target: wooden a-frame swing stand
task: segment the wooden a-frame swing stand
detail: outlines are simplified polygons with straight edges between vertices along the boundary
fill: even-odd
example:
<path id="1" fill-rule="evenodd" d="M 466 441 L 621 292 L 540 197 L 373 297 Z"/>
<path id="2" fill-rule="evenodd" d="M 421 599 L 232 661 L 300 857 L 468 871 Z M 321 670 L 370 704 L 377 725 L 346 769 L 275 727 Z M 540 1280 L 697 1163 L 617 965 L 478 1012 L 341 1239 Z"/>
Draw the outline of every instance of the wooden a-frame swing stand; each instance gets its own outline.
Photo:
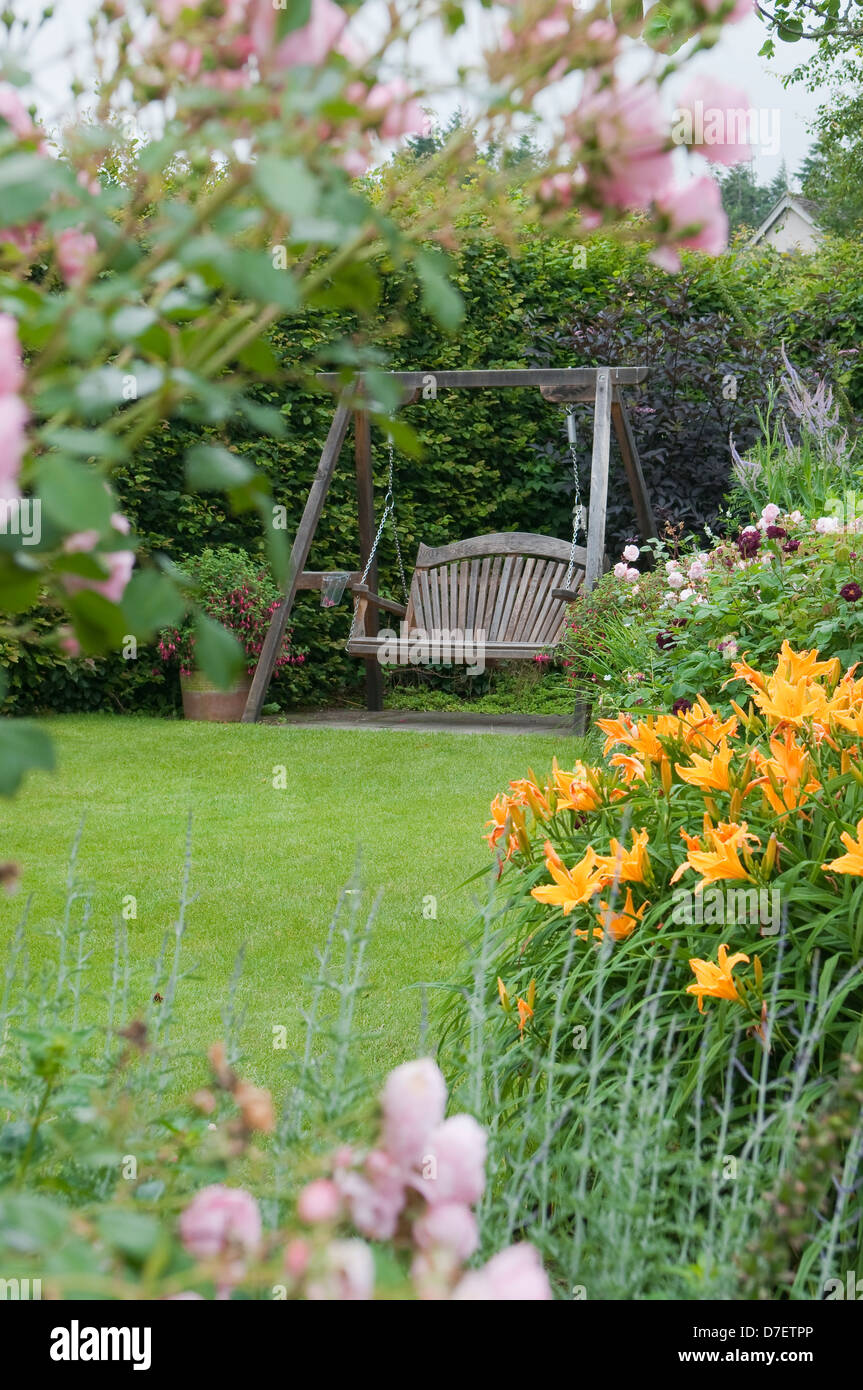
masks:
<path id="1" fill-rule="evenodd" d="M 376 712 L 383 708 L 382 666 L 376 654 L 379 609 L 414 622 L 438 620 L 449 602 L 453 617 L 484 617 L 475 626 L 489 628 L 491 658 L 522 657 L 553 643 L 562 628 L 566 607 L 580 584 L 589 592 L 604 570 L 611 427 L 615 432 L 643 540 L 656 536 L 655 522 L 621 389 L 646 379 L 646 367 L 606 367 L 592 368 L 394 372 L 389 375 L 403 388 L 403 405 L 417 400 L 430 380 L 436 390 L 534 387 L 552 404 L 595 403 L 586 550 L 552 538 L 513 533 L 481 537 L 432 550 L 421 545 L 408 606 L 378 596 L 370 420 L 363 406 L 362 376 L 346 391 L 337 374 L 322 374 L 321 382 L 341 394 L 292 546 L 284 596 L 267 632 L 243 716 L 243 722 L 258 721 L 298 590 L 321 589 L 325 574 L 304 569 L 351 419 L 355 443 L 360 569 L 350 573 L 347 586 L 357 599 L 362 632 L 349 642 L 349 651 L 365 659 L 367 708 Z M 579 569 L 569 587 L 561 587 L 563 572 L 571 576 L 574 555 Z"/>

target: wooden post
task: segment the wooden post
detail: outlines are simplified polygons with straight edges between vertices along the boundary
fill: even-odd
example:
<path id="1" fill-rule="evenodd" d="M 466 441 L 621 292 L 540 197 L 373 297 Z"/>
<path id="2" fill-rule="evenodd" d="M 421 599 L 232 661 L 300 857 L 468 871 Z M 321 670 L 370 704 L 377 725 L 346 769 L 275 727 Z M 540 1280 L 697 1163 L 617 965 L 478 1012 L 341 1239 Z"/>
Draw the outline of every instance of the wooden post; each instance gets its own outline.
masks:
<path id="1" fill-rule="evenodd" d="M 605 550 L 605 538 L 610 442 L 611 408 L 611 389 L 610 372 L 608 368 L 598 368 L 596 374 L 595 410 L 590 488 L 590 498 L 584 590 L 589 593 L 603 573 Z"/>
<path id="2" fill-rule="evenodd" d="M 274 615 L 265 639 L 241 722 L 256 722 L 263 706 L 296 594 L 300 577 L 305 565 L 349 423 L 352 408 L 343 397 L 335 412 L 291 550 L 284 599 Z"/>
<path id="3" fill-rule="evenodd" d="M 641 539 L 646 540 L 657 536 L 656 524 L 645 482 L 629 415 L 620 392 L 615 390 L 613 395 L 611 411 L 613 424 L 636 513 Z"/>
<path id="4" fill-rule="evenodd" d="M 354 413 L 355 456 L 360 554 L 360 570 L 364 569 L 371 552 L 375 531 L 370 422 L 368 412 L 361 410 Z M 365 659 L 366 703 L 368 711 L 381 711 L 383 707 L 383 675 L 380 663 L 375 658 Z M 367 605 L 364 636 L 377 636 L 379 624 L 378 611 L 374 605 Z M 378 589 L 378 567 L 375 560 L 364 583 L 375 593 Z"/>

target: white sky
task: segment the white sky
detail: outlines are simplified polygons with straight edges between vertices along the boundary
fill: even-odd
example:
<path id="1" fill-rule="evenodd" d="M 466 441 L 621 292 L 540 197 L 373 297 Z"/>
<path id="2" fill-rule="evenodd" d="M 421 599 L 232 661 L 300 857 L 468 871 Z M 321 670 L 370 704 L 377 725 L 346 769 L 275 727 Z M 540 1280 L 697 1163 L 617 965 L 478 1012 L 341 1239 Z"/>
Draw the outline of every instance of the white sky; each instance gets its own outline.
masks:
<path id="1" fill-rule="evenodd" d="M 778 58 L 768 61 L 757 56 L 766 34 L 763 26 L 755 16 L 741 24 L 726 27 L 719 45 L 687 66 L 686 75 L 668 85 L 669 116 L 676 96 L 692 75 L 710 74 L 747 93 L 750 105 L 766 112 L 778 111 L 778 149 L 775 154 L 758 153 L 755 166 L 760 181 L 768 182 L 778 172 L 783 157 L 792 178 L 806 153 L 810 140 L 806 130 L 822 98 L 798 85 L 786 91 L 780 77 L 803 59 L 810 46 L 803 42 L 793 45 L 779 45 Z M 72 73 L 80 70 L 80 56 L 87 48 L 87 18 L 99 0 L 57 0 L 55 17 L 37 39 L 25 65 L 35 73 L 32 96 L 49 125 L 65 108 Z M 470 109 L 470 92 L 452 84 L 456 61 L 472 62 L 491 28 L 498 20 L 474 0 L 467 0 L 465 8 L 471 22 L 457 43 L 458 58 L 454 61 L 451 48 L 445 52 L 428 30 L 418 32 L 410 47 L 410 58 L 439 85 L 449 88 L 434 105 L 444 120 L 458 104 Z M 42 9 L 42 0 L 10 0 L 16 15 L 36 14 Z M 540 111 L 545 118 L 552 120 L 556 111 L 553 104 Z M 635 66 L 638 56 L 634 52 L 630 61 Z"/>

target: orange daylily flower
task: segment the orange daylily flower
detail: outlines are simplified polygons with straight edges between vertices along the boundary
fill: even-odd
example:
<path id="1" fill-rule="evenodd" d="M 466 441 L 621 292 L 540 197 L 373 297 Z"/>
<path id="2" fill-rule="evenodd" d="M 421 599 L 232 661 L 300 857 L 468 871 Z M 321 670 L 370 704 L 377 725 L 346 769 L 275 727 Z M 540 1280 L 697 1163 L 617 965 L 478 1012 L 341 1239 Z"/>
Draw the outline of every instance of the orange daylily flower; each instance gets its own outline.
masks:
<path id="1" fill-rule="evenodd" d="M 774 674 L 794 683 L 802 679 L 811 680 L 824 675 L 831 684 L 838 679 L 841 667 L 837 658 L 819 661 L 817 648 L 795 653 L 786 639 L 782 645 Z"/>
<path id="2" fill-rule="evenodd" d="M 672 874 L 671 883 L 676 882 L 690 867 L 703 876 L 694 891 L 700 892 L 706 884 L 724 880 L 737 880 L 752 881 L 752 876 L 739 858 L 738 851 L 742 849 L 745 855 L 750 841 L 757 842 L 757 838 L 749 833 L 746 822 L 739 824 L 720 823 L 718 827 L 713 827 L 706 819 L 704 833 L 709 847 L 704 846 L 700 836 L 690 836 L 684 829 L 680 832 L 687 844 L 687 860 Z"/>
<path id="3" fill-rule="evenodd" d="M 787 724 L 797 727 L 806 721 L 821 718 L 828 712 L 827 698 L 823 688 L 804 679 L 792 682 L 773 675 L 768 681 L 766 690 L 758 692 L 754 697 L 755 703 L 765 717 L 779 725 Z"/>
<path id="4" fill-rule="evenodd" d="M 676 763 L 675 768 L 679 776 L 686 782 L 703 790 L 731 791 L 729 772 L 734 753 L 723 737 L 712 758 L 708 759 L 692 753 L 692 767 L 686 767 Z"/>
<path id="5" fill-rule="evenodd" d="M 510 808 L 510 800 L 503 793 L 499 793 L 492 802 L 490 808 L 492 819 L 486 823 L 486 827 L 492 826 L 490 833 L 484 836 L 490 848 L 494 849 L 505 830 Z"/>
<path id="6" fill-rule="evenodd" d="M 551 814 L 551 809 L 547 797 L 539 787 L 531 771 L 528 777 L 510 783 L 513 793 L 511 800 L 522 806 L 527 805 L 537 820 L 547 821 Z"/>
<path id="7" fill-rule="evenodd" d="M 525 1025 L 529 1019 L 532 1019 L 534 1015 L 534 1008 L 522 998 L 518 996 L 517 1001 L 517 1006 L 519 1017 L 519 1034 L 523 1035 Z"/>
<path id="8" fill-rule="evenodd" d="M 568 871 L 550 842 L 545 841 L 546 868 L 555 882 L 535 887 L 530 892 L 538 902 L 562 907 L 564 915 L 568 915 L 575 907 L 587 901 L 602 887 L 605 880 L 603 873 L 598 869 L 598 859 L 593 848 L 589 846 L 583 858 Z"/>
<path id="9" fill-rule="evenodd" d="M 627 887 L 626 900 L 623 909 L 613 910 L 606 901 L 600 901 L 601 912 L 596 914 L 600 927 L 593 928 L 592 934 L 594 938 L 602 939 L 607 935 L 618 941 L 626 939 L 640 922 L 648 905 L 644 903 L 636 910 L 634 906 L 631 888 Z M 576 929 L 575 935 L 586 940 L 588 931 Z"/>
<path id="10" fill-rule="evenodd" d="M 647 829 L 642 828 L 640 832 L 632 831 L 632 850 L 626 850 L 615 838 L 610 841 L 610 855 L 597 857 L 597 863 L 609 878 L 622 882 L 644 883 L 650 872 L 650 863 L 646 848 L 649 838 Z"/>
<path id="11" fill-rule="evenodd" d="M 781 737 L 775 732 L 770 739 L 771 758 L 767 758 L 756 750 L 754 754 L 761 775 L 758 780 L 765 797 L 776 814 L 783 815 L 800 807 L 810 794 L 820 789 L 821 783 L 811 775 L 812 765 L 809 753 L 796 742 L 793 729 L 787 727 Z"/>
<path id="12" fill-rule="evenodd" d="M 597 778 L 596 770 L 577 762 L 571 771 L 560 769 L 555 756 L 552 766 L 552 783 L 549 788 L 555 793 L 557 811 L 567 809 L 580 813 L 595 810 L 601 803 L 601 796 L 596 784 Z"/>
<path id="13" fill-rule="evenodd" d="M 724 720 L 712 708 L 703 695 L 698 694 L 692 708 L 683 714 L 674 717 L 683 731 L 685 742 L 690 745 L 714 748 L 718 746 L 721 740 L 735 737 L 739 721 L 734 715 Z"/>
<path id="14" fill-rule="evenodd" d="M 729 958 L 727 954 L 727 945 L 721 944 L 718 950 L 718 964 L 696 958 L 689 959 L 689 964 L 696 976 L 696 982 L 687 986 L 687 992 L 698 997 L 699 1012 L 704 1012 L 704 997 L 741 1001 L 732 976 L 733 967 L 742 961 L 748 963 L 750 958 L 740 951 Z"/>
<path id="15" fill-rule="evenodd" d="M 842 832 L 840 838 L 848 853 L 832 861 L 821 865 L 822 870 L 863 877 L 863 817 L 857 823 L 857 836 L 856 841 L 849 832 Z"/>

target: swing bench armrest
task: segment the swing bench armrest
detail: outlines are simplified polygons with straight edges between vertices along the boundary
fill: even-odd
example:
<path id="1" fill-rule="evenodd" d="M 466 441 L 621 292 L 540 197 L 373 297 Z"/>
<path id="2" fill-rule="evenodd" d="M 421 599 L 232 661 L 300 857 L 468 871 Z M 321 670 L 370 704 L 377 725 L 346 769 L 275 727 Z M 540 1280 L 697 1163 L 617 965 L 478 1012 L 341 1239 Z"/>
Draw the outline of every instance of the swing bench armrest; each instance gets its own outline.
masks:
<path id="1" fill-rule="evenodd" d="M 551 597 L 556 600 L 564 601 L 570 603 L 574 601 L 579 597 L 580 589 L 580 583 L 573 588 L 556 588 L 551 591 Z"/>
<path id="2" fill-rule="evenodd" d="M 368 586 L 360 584 L 351 584 L 351 592 L 367 603 L 403 618 L 407 615 L 407 606 L 380 596 L 371 591 Z"/>

